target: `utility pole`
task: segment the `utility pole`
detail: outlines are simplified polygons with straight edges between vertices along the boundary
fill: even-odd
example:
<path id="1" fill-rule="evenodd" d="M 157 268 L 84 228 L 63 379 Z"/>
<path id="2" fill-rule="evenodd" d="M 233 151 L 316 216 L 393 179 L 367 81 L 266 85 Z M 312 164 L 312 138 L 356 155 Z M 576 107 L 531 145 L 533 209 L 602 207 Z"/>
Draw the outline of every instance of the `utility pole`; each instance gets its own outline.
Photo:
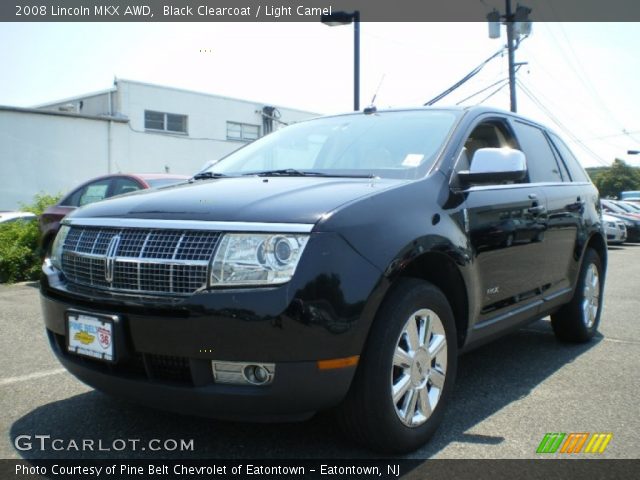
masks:
<path id="1" fill-rule="evenodd" d="M 502 15 L 495 9 L 486 16 L 489 23 L 489 38 L 500 38 L 500 19 L 504 20 L 503 24 L 506 26 L 507 34 L 508 66 L 510 94 L 510 110 L 517 113 L 516 86 L 516 81 L 515 74 L 516 70 L 515 53 L 519 39 L 521 35 L 529 35 L 531 31 L 531 22 L 529 19 L 530 8 L 518 5 L 514 13 L 512 7 L 511 0 L 505 0 L 505 14 Z"/>
<path id="2" fill-rule="evenodd" d="M 515 57 L 514 34 L 514 21 L 511 5 L 511 0 L 506 0 L 506 12 L 505 16 L 507 32 L 508 62 L 509 85 L 510 91 L 510 108 L 511 112 L 517 112 L 516 90 L 515 79 Z"/>
<path id="3" fill-rule="evenodd" d="M 360 12 L 356 10 L 353 14 L 354 36 L 354 111 L 359 111 L 360 93 L 359 88 L 360 90 Z"/>

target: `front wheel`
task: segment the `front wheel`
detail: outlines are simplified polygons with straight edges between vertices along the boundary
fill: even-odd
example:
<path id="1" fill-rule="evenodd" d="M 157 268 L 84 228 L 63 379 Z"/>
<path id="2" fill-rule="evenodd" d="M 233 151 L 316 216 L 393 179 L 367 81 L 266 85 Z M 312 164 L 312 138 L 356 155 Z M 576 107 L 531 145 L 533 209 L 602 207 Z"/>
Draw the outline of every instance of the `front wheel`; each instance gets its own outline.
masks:
<path id="1" fill-rule="evenodd" d="M 603 277 L 602 263 L 599 255 L 592 249 L 588 249 L 585 253 L 578 279 L 578 283 L 572 300 L 551 316 L 552 327 L 557 338 L 562 341 L 577 343 L 589 341 L 596 333 L 599 323 L 602 309 Z"/>
<path id="2" fill-rule="evenodd" d="M 384 302 L 374 322 L 351 389 L 340 410 L 341 422 L 347 433 L 357 441 L 375 450 L 387 453 L 400 453 L 414 450 L 424 444 L 432 435 L 440 422 L 454 383 L 457 365 L 457 350 L 455 321 L 449 304 L 443 293 L 432 284 L 414 279 L 404 279 Z"/>

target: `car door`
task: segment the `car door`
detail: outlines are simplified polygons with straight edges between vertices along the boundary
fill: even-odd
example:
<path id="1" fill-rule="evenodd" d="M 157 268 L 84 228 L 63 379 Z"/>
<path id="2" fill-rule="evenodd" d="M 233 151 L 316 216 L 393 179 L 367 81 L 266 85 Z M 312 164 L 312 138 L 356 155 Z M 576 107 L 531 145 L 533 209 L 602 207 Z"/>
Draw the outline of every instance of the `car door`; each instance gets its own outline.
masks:
<path id="1" fill-rule="evenodd" d="M 547 226 L 546 199 L 542 187 L 527 182 L 507 184 L 497 182 L 489 185 L 473 186 L 465 191 L 466 198 L 465 203 L 469 240 L 481 285 L 481 321 L 505 308 L 521 305 L 537 295 L 544 282 L 544 275 L 540 263 L 545 251 L 545 233 Z M 510 127 L 504 119 L 491 118 L 480 121 L 473 129 L 464 144 L 472 163 L 473 153 L 480 148 L 516 147 L 516 143 Z"/>
<path id="2" fill-rule="evenodd" d="M 530 183 L 542 189 L 547 200 L 547 226 L 545 236 L 546 251 L 539 259 L 542 271 L 545 296 L 561 293 L 571 288 L 570 274 L 573 256 L 576 246 L 577 234 L 583 215 L 586 198 L 584 188 L 578 183 L 572 182 L 566 167 L 550 143 L 545 131 L 536 125 L 519 120 L 514 120 L 513 127 L 521 148 L 528 160 L 528 173 Z"/>

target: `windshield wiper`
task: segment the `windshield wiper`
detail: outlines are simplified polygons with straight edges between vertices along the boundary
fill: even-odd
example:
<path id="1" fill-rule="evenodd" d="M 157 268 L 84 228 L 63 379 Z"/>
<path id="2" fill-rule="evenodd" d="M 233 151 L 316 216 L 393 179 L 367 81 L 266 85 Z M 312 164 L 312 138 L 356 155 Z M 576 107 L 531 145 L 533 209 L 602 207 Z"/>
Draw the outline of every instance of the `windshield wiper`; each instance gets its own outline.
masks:
<path id="1" fill-rule="evenodd" d="M 327 177 L 337 177 L 360 178 L 373 178 L 373 175 L 369 174 L 354 175 L 352 174 L 335 174 L 310 171 L 303 171 L 291 168 L 284 169 L 268 170 L 263 171 L 243 173 L 243 176 L 279 176 L 302 177 L 306 176 Z"/>
<path id="2" fill-rule="evenodd" d="M 198 173 L 192 177 L 192 180 L 197 180 L 208 179 L 219 178 L 228 177 L 228 175 L 222 173 L 206 171 Z"/>
<path id="3" fill-rule="evenodd" d="M 316 172 L 302 171 L 291 168 L 284 169 L 280 169 L 260 171 L 254 172 L 245 173 L 242 175 L 249 176 L 253 175 L 258 176 L 321 176 L 324 174 Z"/>

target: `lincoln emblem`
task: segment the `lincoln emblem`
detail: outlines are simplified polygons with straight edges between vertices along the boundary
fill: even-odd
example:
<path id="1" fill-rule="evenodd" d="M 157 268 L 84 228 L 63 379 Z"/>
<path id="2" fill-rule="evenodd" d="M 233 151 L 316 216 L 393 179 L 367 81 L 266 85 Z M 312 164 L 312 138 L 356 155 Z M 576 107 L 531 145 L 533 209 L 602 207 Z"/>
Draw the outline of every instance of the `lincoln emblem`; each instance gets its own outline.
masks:
<path id="1" fill-rule="evenodd" d="M 115 259 L 117 250 L 121 239 L 120 235 L 116 235 L 111 238 L 106 251 L 105 266 L 105 280 L 109 283 L 113 283 L 114 271 Z"/>

